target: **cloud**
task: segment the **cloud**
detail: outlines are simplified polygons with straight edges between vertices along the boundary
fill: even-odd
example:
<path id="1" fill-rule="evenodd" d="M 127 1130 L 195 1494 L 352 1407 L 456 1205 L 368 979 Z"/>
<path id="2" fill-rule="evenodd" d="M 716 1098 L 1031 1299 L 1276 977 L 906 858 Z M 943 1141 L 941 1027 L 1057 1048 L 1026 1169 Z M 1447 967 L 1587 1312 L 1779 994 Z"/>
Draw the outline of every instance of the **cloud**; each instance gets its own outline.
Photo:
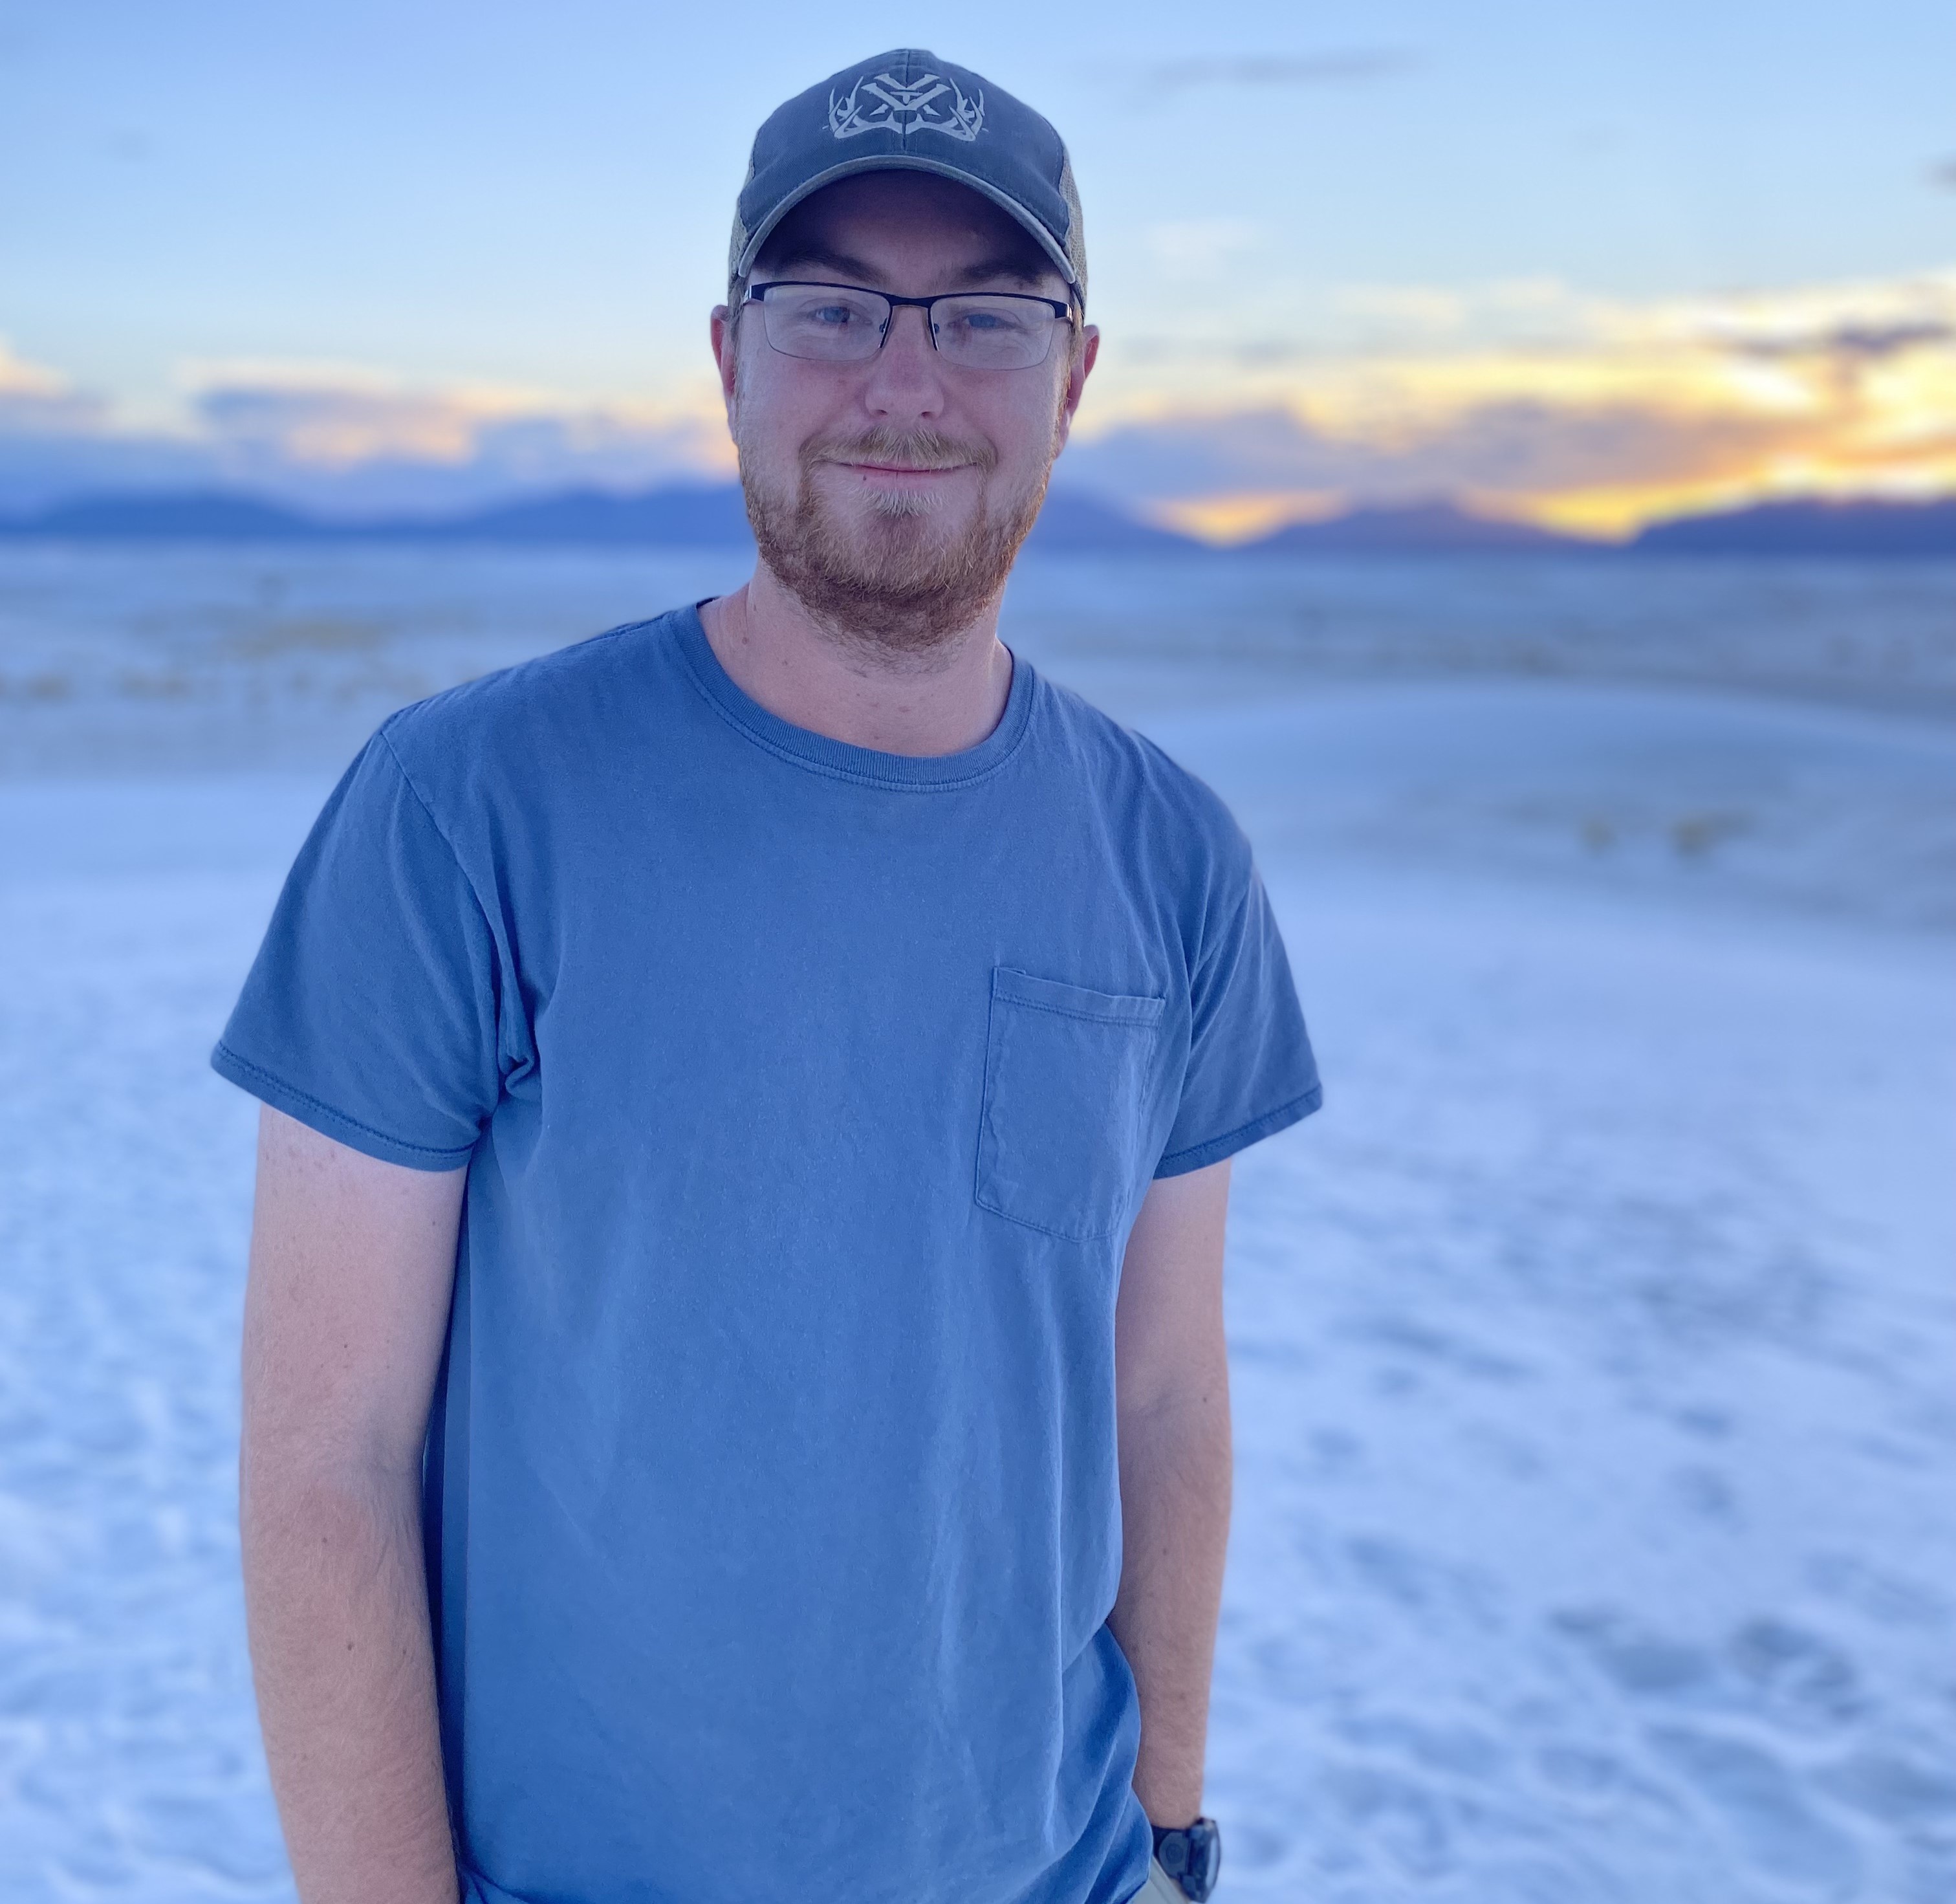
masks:
<path id="1" fill-rule="evenodd" d="M 1316 284 L 1280 275 L 1266 278 L 1260 270 L 1241 274 L 1244 296 L 1225 311 L 1204 306 L 1199 324 L 1179 335 L 1159 327 L 1177 318 L 1173 303 L 1157 298 L 1140 311 L 1147 330 L 1131 333 L 1115 322 L 1103 347 L 1103 389 L 1125 374 L 1115 368 L 1132 362 L 1182 382 L 1219 369 L 1249 375 L 1270 370 L 1307 371 L 1315 364 L 1373 364 L 1413 354 L 1431 357 L 1516 350 L 1588 349 L 1608 336 L 1617 319 L 1614 306 L 1550 276 L 1503 279 L 1482 283 L 1361 283 Z M 1211 220 L 1191 226 L 1187 253 L 1197 256 Z M 1179 241 L 1181 227 L 1155 227 L 1150 242 L 1166 269 L 1171 263 L 1156 234 L 1167 229 Z M 1245 233 L 1254 242 L 1264 235 L 1251 226 Z M 1218 236 L 1235 236 L 1219 219 Z"/>
<path id="2" fill-rule="evenodd" d="M 1250 220 L 1232 216 L 1168 223 L 1149 226 L 1144 235 L 1155 259 L 1170 277 L 1207 280 L 1223 270 L 1230 259 L 1257 246 L 1261 239 L 1259 228 Z"/>
<path id="3" fill-rule="evenodd" d="M 53 393 L 65 387 L 65 381 L 58 374 L 17 357 L 7 339 L 0 337 L 0 397 L 30 393 L 44 395 Z"/>
<path id="4" fill-rule="evenodd" d="M 1560 332 L 1578 335 L 1589 326 L 1593 303 L 1557 278 L 1539 276 L 1445 287 L 1418 284 L 1350 284 L 1336 287 L 1331 305 L 1341 317 L 1364 325 L 1372 339 L 1400 330 L 1432 335 L 1538 336 Z"/>
<path id="5" fill-rule="evenodd" d="M 1328 498 L 1345 505 L 1399 503 L 1443 495 L 1467 497 L 1511 513 L 1538 514 L 1542 498 L 1733 483 L 1800 441 L 1798 427 L 1789 420 L 1693 414 L 1628 402 L 1578 405 L 1511 397 L 1468 406 L 1445 416 L 1374 419 L 1369 428 L 1339 431 L 1284 409 L 1268 409 L 1131 423 L 1069 450 L 1062 471 L 1067 483 L 1117 496 L 1160 516 L 1215 533 L 1251 529 L 1288 516 L 1320 514 Z"/>
<path id="6" fill-rule="evenodd" d="M 105 404 L 71 390 L 61 378 L 0 351 L 0 509 L 25 510 L 83 491 L 201 485 L 246 488 L 332 513 L 355 514 L 406 509 L 440 512 L 519 494 L 575 485 L 627 490 L 686 478 L 730 474 L 732 459 L 723 422 L 714 410 L 624 402 L 579 403 L 535 391 L 483 385 L 418 386 L 356 368 L 251 363 L 194 366 L 187 373 L 188 414 L 175 429 L 118 427 Z"/>
<path id="7" fill-rule="evenodd" d="M 1929 169 L 1928 175 L 1931 183 L 1945 189 L 1956 190 L 1956 156 L 1934 163 Z"/>
<path id="8" fill-rule="evenodd" d="M 103 406 L 76 391 L 61 374 L 17 356 L 5 338 L 0 338 L 0 431 L 29 434 L 72 432 L 96 426 L 103 420 Z"/>
<path id="9" fill-rule="evenodd" d="M 160 434 L 15 431 L 0 409 L 0 514 L 27 514 L 68 497 L 91 494 L 205 487 L 216 478 L 210 459 L 201 447 Z"/>
<path id="10" fill-rule="evenodd" d="M 1364 322 L 1396 328 L 1402 327 L 1430 333 L 1453 332 L 1462 329 L 1469 315 L 1469 300 L 1459 291 L 1427 286 L 1339 286 L 1333 298 L 1339 310 Z"/>
<path id="11" fill-rule="evenodd" d="M 197 368 L 191 374 L 195 417 L 210 439 L 236 456 L 265 456 L 285 465 L 332 471 L 386 460 L 456 467 L 490 459 L 512 466 L 573 460 L 651 466 L 680 461 L 725 461 L 718 416 L 645 404 L 571 403 L 544 393 L 493 385 L 414 386 L 355 368 L 247 365 Z"/>
<path id="12" fill-rule="evenodd" d="M 1943 346 L 1956 340 L 1956 323 L 1940 317 L 1915 320 L 1838 324 L 1806 333 L 1774 336 L 1738 336 L 1731 340 L 1734 349 L 1758 357 L 1822 357 L 1849 362 L 1874 362 L 1924 346 Z"/>
<path id="13" fill-rule="evenodd" d="M 1946 345 L 1956 339 L 1956 325 L 1942 319 L 1923 321 L 1839 327 L 1824 333 L 1814 341 L 1820 352 L 1833 356 L 1868 361 L 1885 358 L 1925 346 Z"/>
<path id="14" fill-rule="evenodd" d="M 1601 533 L 1625 533 L 1655 515 L 1778 494 L 1956 492 L 1956 270 L 1898 278 L 1721 296 L 1632 302 L 1588 297 L 1547 279 L 1479 286 L 1345 286 L 1323 299 L 1311 329 L 1248 340 L 1154 338 L 1151 355 L 1131 365 L 1110 349 L 1112 369 L 1058 472 L 1061 482 L 1113 491 L 1160 518 L 1223 535 L 1342 505 L 1451 495 L 1497 512 Z"/>
<path id="15" fill-rule="evenodd" d="M 1416 55 L 1401 49 L 1352 48 L 1306 55 L 1264 54 L 1226 57 L 1191 57 L 1158 64 L 1145 69 L 1141 77 L 1144 85 L 1156 91 L 1174 92 L 1216 87 L 1260 88 L 1322 86 L 1373 81 L 1409 70 L 1420 63 Z"/>
<path id="16" fill-rule="evenodd" d="M 226 478 L 328 510 L 456 508 L 506 495 L 574 485 L 624 490 L 692 477 L 730 474 L 733 458 L 718 413 L 645 404 L 571 403 L 544 393 L 490 386 L 415 387 L 356 371 L 247 365 L 207 369 L 198 374 L 193 409 L 199 431 Z"/>
<path id="17" fill-rule="evenodd" d="M 1707 344 L 1765 355 L 1883 355 L 1920 345 L 1944 345 L 1956 333 L 1956 270 L 1942 269 L 1892 279 L 1667 302 L 1642 308 L 1597 306 L 1603 333 L 1627 339 L 1639 337 Z"/>
<path id="18" fill-rule="evenodd" d="M 184 480 L 194 472 L 166 441 L 132 440 L 128 433 L 118 429 L 107 405 L 87 393 L 77 390 L 61 374 L 22 358 L 0 338 L 0 510 L 9 513 L 32 510 L 62 495 L 86 490 Z"/>
<path id="19" fill-rule="evenodd" d="M 1782 494 L 1956 492 L 1956 270 L 1747 294 L 1642 301 L 1601 299 L 1548 279 L 1451 286 L 1331 286 L 1308 308 L 1260 309 L 1249 333 L 1111 338 L 1058 481 L 1107 493 L 1156 516 L 1222 535 L 1352 504 L 1452 496 L 1488 510 L 1604 533 L 1626 532 L 1652 516 Z M 244 363 L 204 365 L 187 374 L 183 413 L 169 428 L 131 428 L 58 374 L 0 347 L 0 508 L 11 510 L 84 489 L 221 485 L 248 488 L 330 513 L 450 510 L 572 485 L 623 490 L 733 472 L 732 456 L 710 385 L 690 401 L 574 400 L 551 392 L 484 384 L 420 384 L 342 365 Z M 1226 219 L 1164 229 L 1186 257 L 1229 248 L 1243 234 Z"/>
<path id="20" fill-rule="evenodd" d="M 237 455 L 323 469 L 342 469 L 382 459 L 454 466 L 470 460 L 485 429 L 524 407 L 520 399 L 493 391 L 404 388 L 357 371 L 244 366 L 195 373 L 194 414 L 212 440 Z"/>

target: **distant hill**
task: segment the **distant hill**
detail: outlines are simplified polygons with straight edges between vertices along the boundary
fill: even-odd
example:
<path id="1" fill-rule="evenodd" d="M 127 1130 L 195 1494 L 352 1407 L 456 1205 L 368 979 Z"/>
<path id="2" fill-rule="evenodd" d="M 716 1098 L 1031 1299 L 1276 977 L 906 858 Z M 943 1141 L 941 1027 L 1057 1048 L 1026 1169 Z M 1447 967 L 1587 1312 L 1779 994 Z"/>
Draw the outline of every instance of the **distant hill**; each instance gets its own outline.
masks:
<path id="1" fill-rule="evenodd" d="M 317 517 L 248 495 L 223 492 L 169 492 L 86 497 L 55 506 L 30 517 L 0 523 L 0 535 L 82 539 L 191 540 L 259 542 L 371 540 L 618 547 L 745 543 L 750 535 L 740 488 L 731 483 L 676 485 L 627 495 L 582 489 L 523 499 L 459 516 L 435 519 L 399 517 L 349 521 Z M 1034 545 L 1050 550 L 1197 552 L 1203 545 L 1150 525 L 1095 497 L 1062 490 L 1049 495 L 1033 533 Z"/>
<path id="2" fill-rule="evenodd" d="M 739 485 L 694 482 L 623 494 L 587 489 L 550 493 L 443 518 L 396 516 L 353 521 L 317 517 L 257 496 L 234 492 L 178 491 L 83 497 L 0 525 L 0 537 L 241 542 L 373 541 L 614 548 L 746 544 L 749 535 Z M 1286 556 L 1418 556 L 1531 554 L 1956 559 L 1956 500 L 1923 503 L 1803 501 L 1778 503 L 1652 524 L 1628 545 L 1604 544 L 1475 514 L 1446 501 L 1358 508 L 1326 520 L 1292 524 L 1241 545 L 1238 552 Z M 1109 499 L 1065 488 L 1050 492 L 1029 545 L 1035 552 L 1208 556 L 1210 546 L 1142 520 Z"/>
<path id="3" fill-rule="evenodd" d="M 750 535 L 740 488 L 737 484 L 673 485 L 632 495 L 587 490 L 571 491 L 501 505 L 446 520 L 415 525 L 391 524 L 378 532 L 430 539 L 528 544 L 633 545 L 713 545 L 746 542 Z"/>
<path id="4" fill-rule="evenodd" d="M 342 520 L 317 517 L 247 495 L 227 492 L 169 492 L 87 497 L 55 506 L 33 516 L 0 524 L 0 534 L 75 538 L 308 542 L 361 540 L 599 545 L 697 545 L 744 541 L 749 532 L 738 485 L 676 485 L 629 496 L 577 490 L 522 500 L 457 516 Z"/>
<path id="5" fill-rule="evenodd" d="M 1401 554 L 1591 551 L 1599 545 L 1528 525 L 1478 516 L 1443 500 L 1396 506 L 1360 507 L 1323 520 L 1292 524 L 1241 546 L 1262 554 Z"/>
<path id="6" fill-rule="evenodd" d="M 226 492 L 166 492 L 83 497 L 0 526 L 0 534 L 83 538 L 268 541 L 371 540 L 605 546 L 714 544 L 746 542 L 749 533 L 739 485 L 730 484 L 674 485 L 631 494 L 579 489 L 534 497 L 447 518 L 393 517 L 355 521 L 320 518 L 246 494 Z M 1240 547 L 1276 554 L 1414 553 L 1582 548 L 1592 545 L 1526 526 L 1475 516 L 1443 502 L 1399 507 L 1361 509 L 1324 522 L 1292 526 Z M 1115 502 L 1063 487 L 1049 492 L 1029 545 L 1049 552 L 1204 554 L 1210 545 L 1140 519 Z"/>
<path id="7" fill-rule="evenodd" d="M 0 535 L 84 539 L 140 539 L 251 541 L 307 539 L 328 532 L 312 519 L 280 506 L 247 496 L 229 493 L 185 491 L 88 497 L 59 504 L 29 517 L 0 523 Z"/>
<path id="8" fill-rule="evenodd" d="M 1208 553 L 1208 546 L 1190 537 L 1145 523 L 1112 504 L 1090 494 L 1066 489 L 1049 491 L 1027 546 L 1050 552 L 1118 552 L 1188 554 Z"/>
<path id="9" fill-rule="evenodd" d="M 1776 503 L 1674 519 L 1649 526 L 1629 545 L 1636 553 L 1760 557 L 1785 556 L 1876 558 L 1920 557 L 1956 558 L 1956 499 L 1926 502 L 1801 500 Z"/>

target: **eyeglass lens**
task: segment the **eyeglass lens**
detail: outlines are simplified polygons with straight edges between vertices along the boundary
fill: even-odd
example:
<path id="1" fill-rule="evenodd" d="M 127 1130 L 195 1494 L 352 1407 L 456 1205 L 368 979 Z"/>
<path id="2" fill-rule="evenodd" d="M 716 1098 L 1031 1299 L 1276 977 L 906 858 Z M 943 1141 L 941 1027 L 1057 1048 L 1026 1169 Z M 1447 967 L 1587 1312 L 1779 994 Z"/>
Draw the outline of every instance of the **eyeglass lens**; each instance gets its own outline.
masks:
<path id="1" fill-rule="evenodd" d="M 768 286 L 761 302 L 766 336 L 773 349 L 794 357 L 832 362 L 862 361 L 876 354 L 894 308 L 882 296 L 870 291 L 842 287 L 783 283 Z M 1005 294 L 949 295 L 934 300 L 929 311 L 937 350 L 948 360 L 964 366 L 1001 369 L 1033 367 L 1046 359 L 1058 319 L 1047 303 Z"/>

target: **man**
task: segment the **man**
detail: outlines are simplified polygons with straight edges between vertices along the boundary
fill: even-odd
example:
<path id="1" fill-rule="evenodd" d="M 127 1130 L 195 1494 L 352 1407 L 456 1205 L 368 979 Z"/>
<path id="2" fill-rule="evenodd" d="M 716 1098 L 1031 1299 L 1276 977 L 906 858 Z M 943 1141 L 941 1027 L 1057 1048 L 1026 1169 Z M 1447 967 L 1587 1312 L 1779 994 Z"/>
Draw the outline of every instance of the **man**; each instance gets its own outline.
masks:
<path id="1" fill-rule="evenodd" d="M 1094 361 L 1077 204 L 1063 146 L 1047 123 L 978 77 L 913 50 L 875 58 L 788 103 L 759 134 L 712 337 L 760 560 L 746 587 L 440 694 L 390 718 L 336 789 L 301 855 L 214 1063 L 264 1103 L 246 1331 L 242 1520 L 251 1643 L 270 1767 L 306 1904 L 1093 1904 L 1207 1896 L 1219 1851 L 1200 1800 L 1207 1703 L 1228 1514 L 1229 1447 L 1219 1287 L 1229 1157 L 1316 1107 L 1319 1091 L 1281 946 L 1243 838 L 1214 797 L 1150 745 L 1038 677 L 995 638 L 1002 592 Z"/>

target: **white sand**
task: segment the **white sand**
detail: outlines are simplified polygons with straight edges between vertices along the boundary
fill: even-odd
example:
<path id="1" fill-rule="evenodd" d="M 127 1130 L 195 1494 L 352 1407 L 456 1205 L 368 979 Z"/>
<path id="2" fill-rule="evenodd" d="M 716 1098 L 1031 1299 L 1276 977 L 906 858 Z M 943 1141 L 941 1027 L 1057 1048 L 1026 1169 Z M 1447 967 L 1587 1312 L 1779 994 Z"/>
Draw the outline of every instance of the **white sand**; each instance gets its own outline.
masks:
<path id="1" fill-rule="evenodd" d="M 1760 693 L 1758 668 L 1700 666 L 1699 687 L 1625 686 L 1595 661 L 1517 679 L 1486 656 L 1465 671 L 1312 668 L 1257 650 L 1197 666 L 1056 613 L 1093 576 L 1058 570 L 1018 624 L 1021 647 L 1147 727 L 1226 792 L 1253 832 L 1284 923 L 1328 1084 L 1323 1113 L 1240 1160 L 1229 1277 L 1239 1454 L 1236 1527 L 1218 1675 L 1210 1800 L 1228 1834 L 1226 1897 L 1292 1904 L 1763 1904 L 1784 1899 L 1947 1904 L 1956 1883 L 1956 731 L 1927 721 Z M 232 726 L 115 683 L 0 705 L 0 748 L 32 731 L 0 796 L 0 1898 L 218 1900 L 289 1896 L 254 1734 L 235 1578 L 235 1350 L 254 1107 L 204 1066 L 292 849 L 384 683 L 338 699 L 265 674 L 271 649 L 196 663 L 304 770 L 270 772 Z M 349 621 L 396 605 L 361 666 L 432 678 L 459 665 L 450 631 L 487 598 L 588 607 L 647 584 L 645 569 L 541 566 L 466 592 L 397 569 L 339 579 Z M 120 575 L 93 652 L 140 648 L 140 617 L 201 627 L 181 586 Z M 37 639 L 18 571 L 0 575 L 0 674 Z M 257 572 L 210 559 L 197 586 L 250 598 Z M 710 561 L 661 568 L 665 599 L 717 586 Z M 1554 617 L 1519 632 L 1560 653 Z"/>

